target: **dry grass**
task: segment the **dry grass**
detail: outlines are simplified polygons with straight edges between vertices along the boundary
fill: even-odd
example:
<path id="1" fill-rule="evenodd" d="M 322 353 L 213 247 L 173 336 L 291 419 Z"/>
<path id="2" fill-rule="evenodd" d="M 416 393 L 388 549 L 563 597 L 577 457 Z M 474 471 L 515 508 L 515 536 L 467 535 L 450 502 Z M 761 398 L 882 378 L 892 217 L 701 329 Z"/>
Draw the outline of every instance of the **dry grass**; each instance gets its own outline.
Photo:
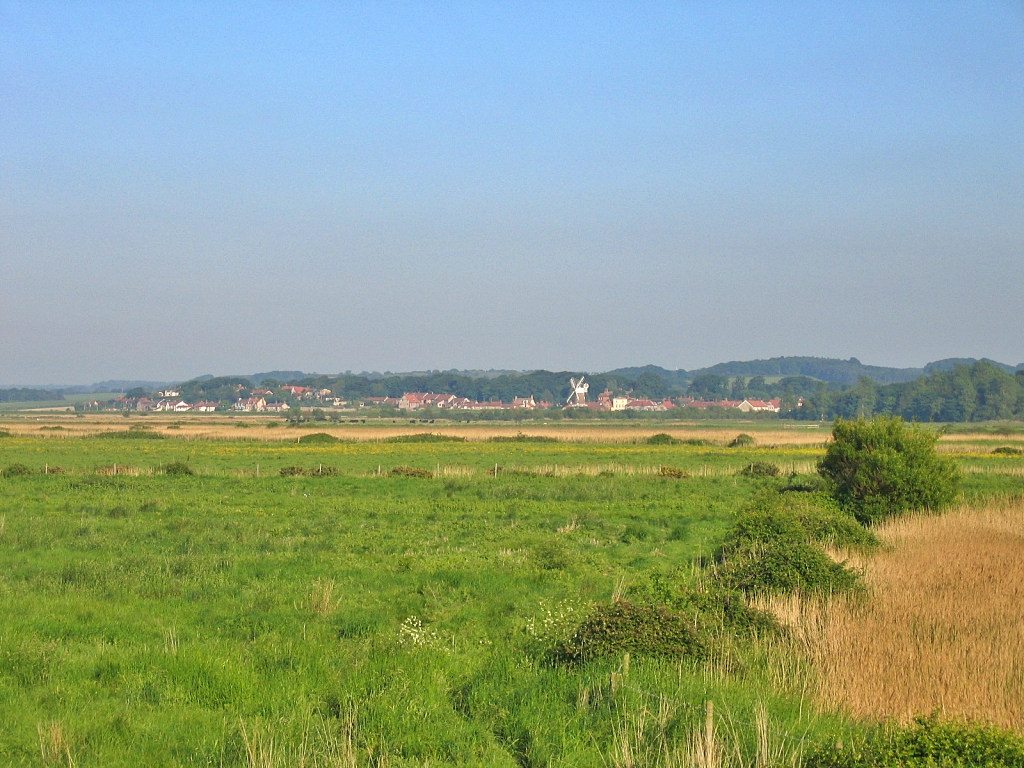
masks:
<path id="1" fill-rule="evenodd" d="M 678 704 L 667 697 L 657 697 L 657 710 L 643 704 L 636 706 L 622 705 L 619 717 L 613 724 L 613 738 L 604 764 L 618 768 L 767 768 L 771 766 L 798 765 L 802 744 L 795 734 L 780 732 L 770 720 L 765 707 L 759 703 L 753 724 L 737 722 L 707 710 L 702 724 L 694 726 L 682 740 L 668 736 L 668 726 L 677 715 Z M 753 755 L 743 745 L 743 732 L 752 725 L 755 742 Z"/>
<path id="2" fill-rule="evenodd" d="M 37 724 L 37 730 L 41 756 L 43 764 L 47 766 L 60 765 L 72 768 L 76 765 L 72 752 L 68 735 L 60 722 L 55 721 L 44 724 Z"/>
<path id="3" fill-rule="evenodd" d="M 310 598 L 310 606 L 312 611 L 319 615 L 325 616 L 331 614 L 337 606 L 338 601 L 335 597 L 334 593 L 335 589 L 335 584 L 333 580 L 323 580 L 319 579 L 314 582 Z"/>
<path id="4" fill-rule="evenodd" d="M 113 431 L 127 431 L 130 426 L 145 425 L 169 438 L 183 439 L 244 440 L 279 442 L 295 442 L 303 435 L 313 432 L 324 432 L 346 440 L 369 442 L 405 435 L 427 432 L 448 436 L 462 437 L 469 441 L 485 441 L 495 437 L 515 437 L 521 434 L 533 437 L 545 437 L 573 443 L 636 443 L 658 433 L 666 433 L 682 440 L 703 440 L 715 445 L 725 446 L 741 432 L 752 433 L 758 446 L 793 446 L 820 447 L 829 440 L 829 430 L 781 427 L 762 430 L 757 423 L 738 420 L 735 427 L 707 426 L 692 422 L 667 422 L 656 424 L 631 425 L 605 422 L 577 423 L 505 423 L 479 422 L 464 424 L 438 423 L 410 423 L 408 418 L 396 418 L 396 423 L 385 420 L 358 423 L 319 422 L 298 428 L 285 426 L 282 419 L 260 415 L 231 416 L 216 414 L 190 414 L 135 416 L 129 419 L 111 413 L 80 417 L 52 415 L 0 419 L 0 426 L 15 436 L 30 436 L 42 439 L 69 439 Z M 61 430 L 40 432 L 45 427 L 61 426 Z"/>
<path id="5" fill-rule="evenodd" d="M 128 419 L 116 414 L 89 414 L 82 418 L 64 414 L 40 413 L 30 417 L 25 415 L 0 417 L 0 427 L 17 436 L 30 436 L 48 440 L 76 438 L 112 431 L 124 431 L 134 425 L 145 425 L 167 437 L 180 439 L 243 440 L 278 442 L 294 442 L 305 433 L 324 432 L 346 440 L 371 442 L 398 436 L 425 432 L 465 438 L 469 441 L 484 441 L 496 437 L 514 437 L 520 434 L 578 443 L 634 443 L 663 432 L 682 440 L 704 440 L 713 445 L 725 446 L 742 432 L 752 434 L 756 446 L 778 446 L 823 447 L 831 440 L 828 427 L 810 428 L 814 425 L 780 423 L 767 428 L 764 422 L 737 420 L 734 426 L 706 425 L 698 421 L 671 421 L 638 425 L 613 422 L 523 423 L 480 422 L 457 424 L 440 421 L 433 423 L 410 423 L 410 417 L 375 420 L 366 423 L 320 422 L 307 424 L 300 428 L 287 427 L 279 417 L 264 415 L 186 414 L 134 416 Z M 990 434 L 966 432 L 940 436 L 939 450 L 944 452 L 987 454 L 996 444 L 1024 446 L 1021 435 L 995 436 Z M 359 414 L 344 414 L 348 419 Z"/>
<path id="6" fill-rule="evenodd" d="M 825 606 L 775 600 L 774 611 L 799 630 L 819 674 L 819 694 L 824 704 L 864 717 L 894 717 L 904 722 L 917 714 L 939 710 L 944 714 L 1024 730 L 1024 501 L 1019 499 L 977 508 L 963 508 L 941 516 L 912 516 L 885 524 L 877 531 L 889 547 L 866 564 L 867 598 L 841 600 Z"/>

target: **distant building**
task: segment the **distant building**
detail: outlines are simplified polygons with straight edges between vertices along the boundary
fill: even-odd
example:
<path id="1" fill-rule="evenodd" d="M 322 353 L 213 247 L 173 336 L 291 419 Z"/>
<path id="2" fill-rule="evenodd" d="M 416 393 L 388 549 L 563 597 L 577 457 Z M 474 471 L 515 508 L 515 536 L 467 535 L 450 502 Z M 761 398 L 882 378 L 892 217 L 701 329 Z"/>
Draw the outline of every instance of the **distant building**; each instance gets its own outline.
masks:
<path id="1" fill-rule="evenodd" d="M 776 413 L 780 411 L 781 407 L 781 399 L 775 399 L 767 401 L 756 399 L 745 399 L 734 407 L 744 412 L 771 412 Z"/>
<path id="2" fill-rule="evenodd" d="M 262 412 L 266 410 L 267 403 L 264 398 L 251 397 L 244 399 L 240 398 L 232 407 L 234 411 L 245 412 Z"/>

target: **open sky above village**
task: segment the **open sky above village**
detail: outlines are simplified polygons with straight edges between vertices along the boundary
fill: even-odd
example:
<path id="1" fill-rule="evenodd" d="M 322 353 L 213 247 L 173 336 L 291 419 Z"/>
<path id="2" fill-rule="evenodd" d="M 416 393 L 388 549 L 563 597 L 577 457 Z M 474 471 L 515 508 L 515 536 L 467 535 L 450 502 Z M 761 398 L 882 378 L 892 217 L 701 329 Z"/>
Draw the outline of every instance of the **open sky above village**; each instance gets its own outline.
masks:
<path id="1" fill-rule="evenodd" d="M 491 368 L 595 371 L 650 363 L 687 370 L 727 360 L 789 355 L 852 356 L 875 365 L 916 366 L 945 357 L 990 357 L 1013 365 L 1024 360 L 1024 6 L 1020 2 L 918 3 L 81 3 L 0 1 L 0 385 L 69 384 L 116 378 L 162 380 L 279 369 L 321 372 Z"/>

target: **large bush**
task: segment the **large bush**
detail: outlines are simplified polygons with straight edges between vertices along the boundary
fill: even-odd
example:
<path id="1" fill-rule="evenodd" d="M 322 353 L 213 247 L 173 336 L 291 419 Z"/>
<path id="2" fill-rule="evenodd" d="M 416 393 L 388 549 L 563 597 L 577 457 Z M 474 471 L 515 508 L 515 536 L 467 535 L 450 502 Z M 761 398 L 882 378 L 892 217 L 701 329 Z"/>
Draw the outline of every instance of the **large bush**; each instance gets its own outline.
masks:
<path id="1" fill-rule="evenodd" d="M 959 472 L 952 460 L 938 455 L 935 450 L 936 435 L 915 425 L 907 425 L 899 417 L 877 417 L 870 420 L 838 420 L 833 427 L 833 440 L 819 466 L 819 473 L 832 484 L 836 498 L 842 506 L 864 523 L 869 523 L 913 509 L 938 509 L 951 503 L 957 495 L 959 484 Z"/>

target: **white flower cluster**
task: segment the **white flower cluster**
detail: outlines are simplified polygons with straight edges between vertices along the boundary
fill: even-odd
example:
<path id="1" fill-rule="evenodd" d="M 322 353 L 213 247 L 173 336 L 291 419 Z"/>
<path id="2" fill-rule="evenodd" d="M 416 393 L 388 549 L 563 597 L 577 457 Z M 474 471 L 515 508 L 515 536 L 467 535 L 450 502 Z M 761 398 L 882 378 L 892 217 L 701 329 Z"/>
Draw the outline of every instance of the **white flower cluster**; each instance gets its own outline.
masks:
<path id="1" fill-rule="evenodd" d="M 422 647 L 435 645 L 440 639 L 437 633 L 424 627 L 421 619 L 415 616 L 410 616 L 400 625 L 398 633 L 398 644 L 411 647 Z"/>
<path id="2" fill-rule="evenodd" d="M 544 599 L 539 602 L 539 615 L 526 619 L 525 626 L 525 632 L 535 641 L 545 646 L 560 642 L 568 638 L 580 623 L 584 607 L 580 602 L 571 600 L 561 601 L 552 607 Z"/>

